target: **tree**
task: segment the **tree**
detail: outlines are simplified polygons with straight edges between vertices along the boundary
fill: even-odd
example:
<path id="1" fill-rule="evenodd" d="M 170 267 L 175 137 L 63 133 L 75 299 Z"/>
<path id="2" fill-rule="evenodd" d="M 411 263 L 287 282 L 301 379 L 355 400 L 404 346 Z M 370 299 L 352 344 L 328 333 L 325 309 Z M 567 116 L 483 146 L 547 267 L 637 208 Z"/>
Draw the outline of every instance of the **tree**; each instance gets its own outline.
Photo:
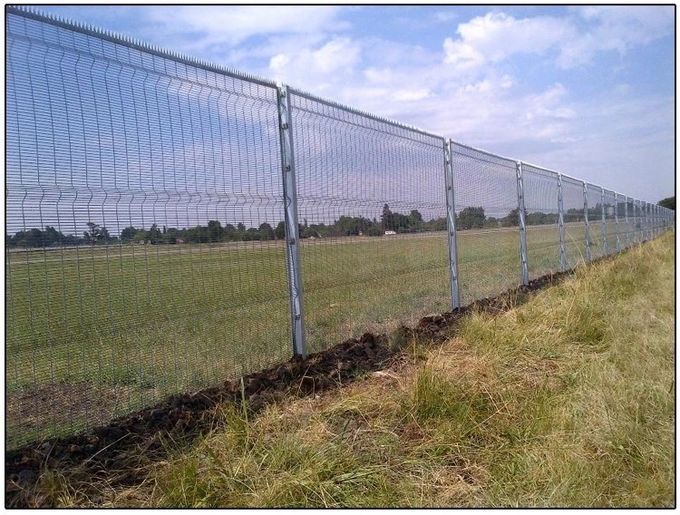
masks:
<path id="1" fill-rule="evenodd" d="M 382 225 L 384 230 L 393 230 L 393 220 L 392 213 L 387 203 L 385 203 L 382 211 L 381 220 Z"/>
<path id="2" fill-rule="evenodd" d="M 275 239 L 275 232 L 271 225 L 265 222 L 266 223 L 262 223 L 259 227 L 259 231 L 262 240 L 271 240 Z"/>
<path id="3" fill-rule="evenodd" d="M 368 229 L 366 233 L 369 236 L 380 236 L 384 235 L 384 231 L 382 229 L 379 224 L 372 224 Z"/>
<path id="4" fill-rule="evenodd" d="M 147 233 L 146 231 L 142 229 L 138 229 L 135 233 L 132 240 L 136 243 L 141 243 L 146 241 L 147 237 Z"/>
<path id="5" fill-rule="evenodd" d="M 132 226 L 128 226 L 121 231 L 120 236 L 121 241 L 127 242 L 131 241 L 134 237 L 137 231 L 137 229 L 136 228 Z"/>
<path id="6" fill-rule="evenodd" d="M 422 215 L 418 210 L 412 210 L 409 215 L 409 227 L 410 231 L 414 232 L 418 232 L 423 230 L 423 223 L 424 223 Z"/>
<path id="7" fill-rule="evenodd" d="M 208 237 L 210 242 L 217 242 L 221 241 L 224 233 L 224 229 L 222 227 L 220 222 L 215 220 L 210 220 L 207 227 L 208 229 Z"/>
<path id="8" fill-rule="evenodd" d="M 493 217 L 489 217 L 485 220 L 484 227 L 489 228 L 497 228 L 499 225 L 499 221 L 497 218 Z"/>
<path id="9" fill-rule="evenodd" d="M 457 215 L 457 229 L 466 229 L 481 228 L 484 226 L 485 216 L 483 207 L 466 207 Z"/>
<path id="10" fill-rule="evenodd" d="M 519 209 L 514 207 L 507 216 L 501 219 L 501 226 L 506 227 L 519 226 Z"/>
<path id="11" fill-rule="evenodd" d="M 277 225 L 274 231 L 277 239 L 284 239 L 285 237 L 285 223 L 281 220 Z"/>
<path id="12" fill-rule="evenodd" d="M 147 235 L 147 239 L 153 244 L 157 244 L 161 242 L 163 238 L 161 231 L 158 227 L 156 223 L 153 223 Z"/>
<path id="13" fill-rule="evenodd" d="M 658 205 L 674 211 L 675 209 L 675 196 L 671 196 L 673 197 L 669 197 L 665 198 L 658 202 Z"/>
<path id="14" fill-rule="evenodd" d="M 107 229 L 93 222 L 86 222 L 89 230 L 84 232 L 83 234 L 85 241 L 93 245 L 99 242 L 106 242 L 111 239 Z"/>
<path id="15" fill-rule="evenodd" d="M 43 239 L 42 230 L 35 228 L 29 230 L 24 232 L 22 231 L 17 234 L 17 244 L 24 247 L 42 247 L 44 242 L 43 243 Z"/>

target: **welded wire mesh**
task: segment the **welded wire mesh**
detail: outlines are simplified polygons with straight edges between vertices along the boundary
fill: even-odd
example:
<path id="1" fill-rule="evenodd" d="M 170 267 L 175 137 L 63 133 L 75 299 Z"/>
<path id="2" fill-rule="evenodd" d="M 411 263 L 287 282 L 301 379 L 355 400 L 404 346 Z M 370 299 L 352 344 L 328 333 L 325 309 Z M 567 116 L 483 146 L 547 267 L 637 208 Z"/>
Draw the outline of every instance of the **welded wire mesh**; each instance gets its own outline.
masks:
<path id="1" fill-rule="evenodd" d="M 524 163 L 522 167 L 522 173 L 524 189 L 525 221 L 527 232 L 527 256 L 530 279 L 559 271 L 560 267 L 560 239 L 558 221 L 558 177 L 557 173 Z"/>
<path id="2" fill-rule="evenodd" d="M 602 191 L 601 187 L 586 183 L 586 189 L 588 208 L 587 215 L 589 228 L 587 238 L 592 259 L 596 259 L 604 255 L 604 242 L 603 238 L 604 230 L 604 226 L 602 216 Z"/>
<path id="3" fill-rule="evenodd" d="M 388 331 L 403 323 L 413 322 L 425 314 L 446 310 L 450 304 L 444 180 L 443 139 L 398 126 L 294 91 L 291 97 L 299 218 L 302 234 L 301 256 L 307 342 L 310 351 L 319 350 L 369 330 Z"/>
<path id="4" fill-rule="evenodd" d="M 193 390 L 288 358 L 288 308 L 284 254 L 275 229 L 283 217 L 281 191 L 276 88 L 215 72 L 44 20 L 10 13 L 7 18 L 7 341 L 8 435 L 10 445 L 74 430 L 151 403 L 168 394 Z"/>
<path id="5" fill-rule="evenodd" d="M 617 206 L 617 199 L 615 191 L 603 189 L 604 195 L 605 228 L 606 238 L 606 248 L 607 254 L 612 254 L 616 252 L 618 248 L 617 243 L 619 239 L 619 226 L 617 222 L 618 217 L 616 212 Z"/>
<path id="6" fill-rule="evenodd" d="M 626 196 L 626 215 L 627 239 L 626 237 L 628 247 L 633 246 L 636 241 L 635 218 L 635 200 L 631 197 Z"/>
<path id="7" fill-rule="evenodd" d="M 7 447 L 98 425 L 176 393 L 193 391 L 288 359 L 292 348 L 290 288 L 303 306 L 307 353 L 320 350 L 366 331 L 387 332 L 424 315 L 450 309 L 454 261 L 450 261 L 447 210 L 456 224 L 457 270 L 462 305 L 502 292 L 521 283 L 517 164 L 512 160 L 456 143 L 450 147 L 455 202 L 447 207 L 445 139 L 290 89 L 290 121 L 279 118 L 281 104 L 276 84 L 156 50 L 138 43 L 12 7 L 7 11 L 6 164 Z M 593 257 L 640 242 L 673 225 L 672 212 L 588 184 L 589 244 Z M 560 269 L 557 175 L 538 166 L 522 165 L 529 270 L 532 278 Z M 583 182 L 562 176 L 566 267 L 575 267 L 587 256 Z M 296 243 L 284 223 L 283 177 L 289 202 L 296 197 L 298 222 L 301 252 L 299 263 L 285 251 Z M 286 276 L 301 267 L 302 290 Z M 285 134 L 292 133 L 292 155 L 288 155 Z"/>
<path id="8" fill-rule="evenodd" d="M 618 227 L 618 234 L 620 246 L 621 249 L 627 249 L 631 244 L 631 227 L 629 215 L 630 215 L 630 210 L 629 199 L 627 196 L 617 193 L 617 201 Z"/>
<path id="9" fill-rule="evenodd" d="M 519 251 L 519 225 L 516 174 L 516 163 L 512 160 L 466 146 L 455 142 L 451 149 L 454 178 L 456 223 L 461 300 L 463 304 L 502 292 L 521 283 Z"/>
<path id="10" fill-rule="evenodd" d="M 632 222 L 632 226 L 634 242 L 638 243 L 642 242 L 642 234 L 643 222 L 642 217 L 641 204 L 639 200 L 633 199 L 632 202 L 632 209 L 633 213 Z"/>
<path id="11" fill-rule="evenodd" d="M 586 262 L 585 239 L 585 228 L 584 205 L 583 182 L 567 176 L 562 176 L 562 186 L 565 233 L 565 248 L 567 268 L 573 268 Z"/>

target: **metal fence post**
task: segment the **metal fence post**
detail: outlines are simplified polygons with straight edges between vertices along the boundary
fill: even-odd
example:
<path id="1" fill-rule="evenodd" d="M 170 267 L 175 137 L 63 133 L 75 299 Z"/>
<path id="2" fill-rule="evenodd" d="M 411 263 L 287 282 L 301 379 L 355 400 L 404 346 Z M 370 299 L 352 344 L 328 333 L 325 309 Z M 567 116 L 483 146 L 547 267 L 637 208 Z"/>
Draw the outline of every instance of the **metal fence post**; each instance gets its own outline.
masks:
<path id="1" fill-rule="evenodd" d="M 558 216 L 559 232 L 560 254 L 560 270 L 564 272 L 567 268 L 567 263 L 565 245 L 565 236 L 564 217 L 563 200 L 562 179 L 562 175 L 558 173 L 557 177 L 558 179 Z"/>
<path id="2" fill-rule="evenodd" d="M 638 224 L 641 222 L 638 220 L 639 208 L 639 202 L 635 199 L 633 199 L 633 243 L 638 243 L 640 236 L 638 229 Z"/>
<path id="3" fill-rule="evenodd" d="M 608 255 L 607 229 L 606 222 L 605 192 L 604 188 L 600 187 L 601 193 L 601 230 L 603 250 L 603 255 Z"/>
<path id="4" fill-rule="evenodd" d="M 640 200 L 639 202 L 638 200 L 638 205 L 640 212 L 640 221 L 639 219 L 640 227 L 640 243 L 641 243 L 646 240 L 645 239 L 645 206 L 644 202 Z"/>
<path id="5" fill-rule="evenodd" d="M 584 213 L 585 235 L 585 245 L 586 261 L 590 262 L 592 259 L 590 244 L 590 230 L 588 212 L 588 200 L 587 183 L 583 182 Z"/>
<path id="6" fill-rule="evenodd" d="M 446 140 L 444 144 L 445 170 L 446 203 L 447 207 L 447 220 L 448 240 L 451 300 L 452 309 L 460 308 L 460 295 L 458 273 L 457 238 L 456 230 L 455 199 L 453 169 L 453 161 L 451 148 L 452 144 L 452 140 Z"/>
<path id="7" fill-rule="evenodd" d="M 619 194 L 615 192 L 614 195 L 614 203 L 615 201 L 614 208 L 615 221 L 616 233 L 616 245 L 615 252 L 620 254 L 621 250 L 621 244 L 619 235 L 620 231 L 619 224 Z"/>
<path id="8" fill-rule="evenodd" d="M 629 197 L 625 196 L 624 197 L 624 216 L 626 231 L 625 236 L 626 247 L 627 249 L 630 245 L 630 232 L 628 214 L 628 207 Z"/>
<path id="9" fill-rule="evenodd" d="M 299 247 L 299 235 L 298 212 L 293 139 L 292 132 L 292 121 L 289 90 L 287 85 L 277 84 L 277 92 L 278 114 L 282 167 L 286 253 L 290 302 L 293 352 L 295 356 L 306 357 L 307 353 L 305 342 L 303 307 L 303 291 Z"/>
<path id="10" fill-rule="evenodd" d="M 638 243 L 642 243 L 644 236 L 643 232 L 644 228 L 643 217 L 643 202 L 638 200 L 637 215 L 637 225 L 639 225 L 638 232 Z"/>
<path id="11" fill-rule="evenodd" d="M 527 240 L 525 214 L 524 192 L 523 188 L 522 161 L 516 161 L 516 168 L 517 188 L 518 206 L 519 228 L 520 236 L 520 255 L 521 267 L 522 285 L 529 285 L 529 277 L 527 251 Z"/>

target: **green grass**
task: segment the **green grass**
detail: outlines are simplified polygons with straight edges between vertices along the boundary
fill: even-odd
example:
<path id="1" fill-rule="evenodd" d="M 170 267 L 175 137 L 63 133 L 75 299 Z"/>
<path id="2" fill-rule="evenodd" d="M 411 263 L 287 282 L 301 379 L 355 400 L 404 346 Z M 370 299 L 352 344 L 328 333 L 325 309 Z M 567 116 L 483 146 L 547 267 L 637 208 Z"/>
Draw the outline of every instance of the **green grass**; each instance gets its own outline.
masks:
<path id="1" fill-rule="evenodd" d="M 252 243 L 229 245 L 126 246 L 8 253 L 7 275 L 7 386 L 11 408 L 8 415 L 8 445 L 12 447 L 34 439 L 69 433 L 153 403 L 170 394 L 194 390 L 286 360 L 291 355 L 289 309 L 283 245 L 279 243 Z M 306 333 L 310 350 L 317 351 L 367 331 L 391 331 L 402 323 L 413 324 L 424 314 L 447 311 L 450 306 L 446 235 L 440 232 L 414 236 L 305 241 L 302 248 Z M 459 271 L 463 303 L 498 293 L 520 283 L 517 229 L 459 232 Z M 531 277 L 557 270 L 560 256 L 555 228 L 532 227 L 528 234 Z M 583 228 L 569 225 L 567 233 L 569 263 L 572 267 L 582 261 Z M 53 389 L 54 403 L 40 403 L 29 420 L 24 413 L 46 386 Z M 71 393 L 74 386 L 83 390 L 82 403 L 61 391 L 68 388 Z"/>
<path id="2" fill-rule="evenodd" d="M 188 448 L 169 444 L 170 458 L 147 468 L 146 478 L 134 487 L 111 488 L 86 478 L 48 471 L 35 490 L 49 504 L 64 506 L 213 507 L 428 507 L 440 506 L 663 507 L 674 506 L 674 235 L 668 235 L 632 250 L 614 260 L 580 268 L 574 276 L 531 297 L 526 303 L 497 316 L 479 312 L 466 317 L 453 338 L 435 347 L 416 342 L 405 344 L 404 358 L 390 370 L 376 372 L 355 383 L 317 396 L 283 400 L 254 417 L 225 405 L 220 413 L 225 424 Z"/>

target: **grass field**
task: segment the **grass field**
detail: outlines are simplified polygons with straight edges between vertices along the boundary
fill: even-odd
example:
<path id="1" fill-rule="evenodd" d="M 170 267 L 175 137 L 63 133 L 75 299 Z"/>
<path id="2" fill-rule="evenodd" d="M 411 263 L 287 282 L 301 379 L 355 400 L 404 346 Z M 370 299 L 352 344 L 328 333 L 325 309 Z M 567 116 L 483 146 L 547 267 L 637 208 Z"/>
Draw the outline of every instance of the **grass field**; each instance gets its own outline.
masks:
<path id="1" fill-rule="evenodd" d="M 7 433 L 9 447 L 48 436 L 69 433 L 153 403 L 170 394 L 194 390 L 286 360 L 291 353 L 289 311 L 283 244 L 276 242 L 232 244 L 159 246 L 122 246 L 9 252 L 7 262 L 7 379 L 8 401 Z M 310 352 L 320 350 L 366 331 L 390 331 L 402 323 L 411 324 L 425 314 L 450 310 L 449 278 L 446 235 L 440 232 L 409 236 L 303 241 L 302 250 L 306 332 Z M 520 282 L 517 228 L 459 232 L 459 272 L 463 304 L 511 288 Z M 532 278 L 559 269 L 558 233 L 555 227 L 531 227 L 528 232 L 529 261 Z M 569 267 L 582 262 L 584 234 L 582 224 L 567 225 L 567 251 Z M 601 253 L 594 224 L 593 255 Z"/>
<path id="2" fill-rule="evenodd" d="M 453 336 L 441 346 L 414 341 L 405 343 L 402 355 L 391 368 L 369 374 L 352 384 L 314 396 L 282 399 L 254 418 L 228 405 L 218 410 L 226 423 L 189 447 L 169 442 L 170 459 L 147 466 L 137 485 L 113 488 L 102 478 L 48 471 L 42 477 L 34 493 L 53 506 L 186 507 L 674 507 L 674 239 L 671 233 L 616 258 L 578 269 L 574 276 L 531 297 L 525 304 L 496 315 L 479 312 L 465 317 Z"/>

